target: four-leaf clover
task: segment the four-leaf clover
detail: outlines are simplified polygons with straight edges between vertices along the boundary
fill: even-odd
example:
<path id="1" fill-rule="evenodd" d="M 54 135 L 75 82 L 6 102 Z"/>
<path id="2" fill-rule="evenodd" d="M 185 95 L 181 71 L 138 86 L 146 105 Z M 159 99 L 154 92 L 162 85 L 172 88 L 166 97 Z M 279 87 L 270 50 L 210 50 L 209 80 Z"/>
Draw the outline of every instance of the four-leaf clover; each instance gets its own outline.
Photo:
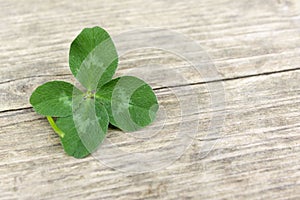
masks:
<path id="1" fill-rule="evenodd" d="M 99 27 L 85 28 L 75 39 L 71 45 L 69 55 L 69 63 L 71 71 L 76 78 L 85 89 L 82 91 L 71 84 L 63 81 L 54 81 L 48 82 L 38 87 L 32 94 L 30 98 L 30 102 L 36 112 L 47 117 L 50 124 L 54 130 L 59 136 L 65 151 L 69 155 L 78 158 L 84 157 L 95 151 L 102 142 L 105 137 L 109 123 L 118 128 L 124 131 L 135 131 L 150 124 L 155 118 L 158 107 L 157 99 L 151 87 L 142 80 L 131 76 L 125 76 L 112 79 L 118 64 L 118 55 L 113 42 L 108 33 L 103 29 Z"/>

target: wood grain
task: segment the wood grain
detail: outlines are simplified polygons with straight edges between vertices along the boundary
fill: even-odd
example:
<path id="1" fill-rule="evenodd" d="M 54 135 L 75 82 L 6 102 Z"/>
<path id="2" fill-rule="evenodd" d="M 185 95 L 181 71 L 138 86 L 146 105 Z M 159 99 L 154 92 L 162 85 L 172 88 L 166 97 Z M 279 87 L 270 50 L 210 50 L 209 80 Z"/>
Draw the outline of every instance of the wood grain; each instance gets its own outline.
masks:
<path id="1" fill-rule="evenodd" d="M 300 199 L 300 55 L 300 4 L 298 0 L 234 1 L 223 0 L 203 1 L 189 0 L 185 1 L 157 0 L 149 2 L 140 0 L 110 1 L 48 1 L 0 1 L 0 60 L 0 199 L 189 199 Z M 166 111 L 167 119 L 160 118 L 149 128 L 137 134 L 129 135 L 115 129 L 110 129 L 106 140 L 111 142 L 125 152 L 159 155 L 152 164 L 156 166 L 165 159 L 170 159 L 179 146 L 176 142 L 182 122 L 185 126 L 184 133 L 190 137 L 189 143 L 180 157 L 162 168 L 138 173 L 131 173 L 130 166 L 140 166 L 131 160 L 115 154 L 113 147 L 103 146 L 98 151 L 106 155 L 105 160 L 98 160 L 91 156 L 84 159 L 74 159 L 64 153 L 58 138 L 48 125 L 45 118 L 35 113 L 28 101 L 32 91 L 40 84 L 55 79 L 76 83 L 68 67 L 68 51 L 70 43 L 82 28 L 96 25 L 101 26 L 108 30 L 113 37 L 127 30 L 146 27 L 160 27 L 170 29 L 186 36 L 202 47 L 218 70 L 219 76 L 207 80 L 204 74 L 198 74 L 190 63 L 171 52 L 160 49 L 139 49 L 122 56 L 117 75 L 134 73 L 149 80 L 159 99 L 160 104 Z M 160 130 L 159 133 L 148 138 L 136 138 L 140 136 L 147 136 L 150 130 Z M 138 70 L 143 64 L 145 68 L 160 65 L 149 74 L 147 70 Z M 211 128 L 219 125 L 220 131 L 214 135 L 209 135 Z M 224 98 L 217 101 L 211 98 L 216 94 L 224 94 Z M 195 57 L 199 56 L 199 52 L 191 50 L 189 54 Z M 190 109 L 191 105 L 196 102 L 199 108 Z M 183 45 L 179 42 L 170 44 L 174 47 Z M 177 79 L 176 75 L 183 76 L 184 80 Z M 213 116 L 225 116 L 224 120 L 220 119 Z"/>

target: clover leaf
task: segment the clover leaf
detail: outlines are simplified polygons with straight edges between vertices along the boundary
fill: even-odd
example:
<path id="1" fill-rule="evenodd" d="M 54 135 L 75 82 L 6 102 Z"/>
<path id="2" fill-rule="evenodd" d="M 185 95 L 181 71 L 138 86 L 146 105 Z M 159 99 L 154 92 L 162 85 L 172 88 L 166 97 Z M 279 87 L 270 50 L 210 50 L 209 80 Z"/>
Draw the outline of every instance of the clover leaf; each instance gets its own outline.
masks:
<path id="1" fill-rule="evenodd" d="M 142 80 L 131 76 L 125 76 L 112 79 L 118 64 L 118 55 L 113 42 L 108 33 L 100 27 L 84 28 L 71 44 L 69 55 L 69 63 L 71 71 L 75 77 L 85 89 L 83 92 L 70 83 L 62 81 L 54 81 L 48 82 L 36 88 L 30 98 L 30 102 L 36 112 L 42 115 L 46 116 L 52 128 L 60 137 L 63 148 L 67 154 L 76 158 L 83 158 L 96 151 L 104 139 L 106 135 L 109 123 L 124 131 L 135 131 L 148 125 L 154 121 L 158 107 L 157 99 L 151 87 Z"/>
<path id="2" fill-rule="evenodd" d="M 100 88 L 99 89 L 96 94 L 96 101 L 103 102 L 108 111 L 110 123 L 115 126 L 125 131 L 134 131 L 140 129 L 145 126 L 151 123 L 155 118 L 156 112 L 158 108 L 156 97 L 152 90 L 150 86 L 143 81 L 135 77 L 129 76 L 124 76 L 112 80 Z"/>

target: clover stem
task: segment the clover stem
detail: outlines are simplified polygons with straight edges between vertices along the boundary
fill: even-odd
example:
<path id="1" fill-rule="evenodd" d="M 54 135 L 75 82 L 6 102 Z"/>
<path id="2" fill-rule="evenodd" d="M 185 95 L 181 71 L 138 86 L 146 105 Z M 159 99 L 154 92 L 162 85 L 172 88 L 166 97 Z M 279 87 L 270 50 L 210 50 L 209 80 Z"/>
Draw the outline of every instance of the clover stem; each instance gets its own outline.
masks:
<path id="1" fill-rule="evenodd" d="M 51 116 L 47 116 L 47 119 L 54 131 L 55 132 L 62 138 L 63 138 L 65 134 L 64 133 L 64 132 L 59 129 L 55 123 L 52 117 Z"/>

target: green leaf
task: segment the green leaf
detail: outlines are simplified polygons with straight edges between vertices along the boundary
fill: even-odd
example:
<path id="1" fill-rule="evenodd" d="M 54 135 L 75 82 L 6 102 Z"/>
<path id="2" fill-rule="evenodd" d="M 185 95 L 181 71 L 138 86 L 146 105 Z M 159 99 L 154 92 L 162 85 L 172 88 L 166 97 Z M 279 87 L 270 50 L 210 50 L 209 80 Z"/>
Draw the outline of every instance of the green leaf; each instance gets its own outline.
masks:
<path id="1" fill-rule="evenodd" d="M 61 137 L 61 141 L 65 151 L 67 154 L 76 158 L 81 158 L 85 157 L 96 150 L 101 143 L 105 137 L 107 131 L 109 120 L 106 110 L 103 105 L 99 104 L 95 106 L 95 101 L 92 99 L 87 99 L 81 103 L 81 107 L 75 112 L 74 116 L 67 117 L 63 118 L 58 118 L 56 122 L 59 129 L 64 133 L 64 137 Z"/>
<path id="2" fill-rule="evenodd" d="M 113 42 L 108 33 L 103 29 L 99 27 L 94 27 L 92 28 L 85 28 L 76 38 L 72 43 L 70 49 L 69 56 L 69 60 L 70 68 L 73 74 L 81 84 L 89 90 L 94 90 L 98 87 L 100 87 L 112 79 L 118 64 L 118 56 Z"/>
<path id="3" fill-rule="evenodd" d="M 64 134 L 64 135 L 65 136 L 60 138 L 64 149 L 67 154 L 76 158 L 82 158 L 88 156 L 90 153 L 85 147 L 81 141 L 80 137 L 78 135 L 72 116 L 69 117 L 59 118 L 58 118 L 56 122 L 56 124 L 59 128 Z"/>
<path id="4" fill-rule="evenodd" d="M 97 106 L 95 100 L 96 99 L 88 98 L 79 104 L 81 105 L 73 112 L 73 118 L 77 132 L 82 142 L 85 146 L 89 152 L 94 152 L 98 147 L 105 137 L 107 130 L 109 122 L 109 118 L 107 112 L 105 108 L 102 104 L 97 103 Z"/>
<path id="5" fill-rule="evenodd" d="M 71 84 L 63 81 L 51 81 L 53 82 L 48 82 L 38 87 L 32 94 L 30 98 L 30 102 L 36 112 L 42 115 L 49 116 L 59 117 L 63 117 L 68 116 L 72 114 L 72 97 L 75 95 L 81 96 L 83 95 L 81 91 Z"/>
<path id="6" fill-rule="evenodd" d="M 135 131 L 150 124 L 155 119 L 156 113 L 158 109 L 158 103 L 155 95 L 151 87 L 146 83 L 142 80 L 135 77 L 129 76 L 125 76 L 114 79 L 106 84 L 97 91 L 96 96 L 97 101 L 102 102 L 105 106 L 108 112 L 111 124 L 125 131 Z"/>

